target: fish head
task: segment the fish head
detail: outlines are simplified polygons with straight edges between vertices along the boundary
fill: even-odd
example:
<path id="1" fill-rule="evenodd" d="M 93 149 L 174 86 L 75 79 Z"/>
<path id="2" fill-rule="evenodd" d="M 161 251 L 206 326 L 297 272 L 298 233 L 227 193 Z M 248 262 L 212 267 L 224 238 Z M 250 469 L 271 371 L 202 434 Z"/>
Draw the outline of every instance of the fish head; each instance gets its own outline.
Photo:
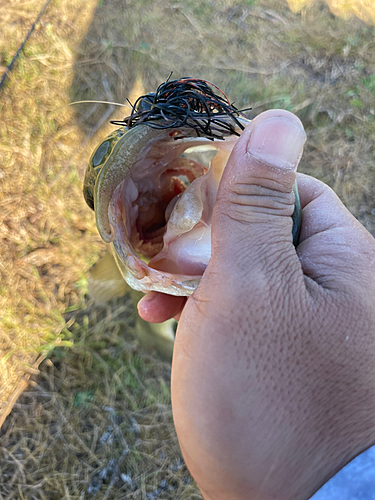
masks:
<path id="1" fill-rule="evenodd" d="M 190 295 L 197 286 L 210 258 L 211 250 L 211 222 L 213 205 L 215 201 L 219 182 L 231 151 L 238 137 L 234 135 L 219 141 L 196 136 L 191 129 L 170 129 L 156 130 L 142 124 L 122 134 L 122 130 L 106 139 L 93 154 L 91 162 L 105 151 L 107 155 L 91 189 L 98 231 L 104 242 L 111 243 L 115 259 L 124 278 L 132 288 L 142 291 L 154 290 L 177 295 Z M 94 177 L 91 168 L 90 177 Z"/>
<path id="2" fill-rule="evenodd" d="M 140 291 L 157 291 L 174 295 L 188 296 L 195 290 L 208 264 L 211 253 L 211 233 L 212 213 L 220 180 L 231 152 L 235 144 L 249 120 L 232 106 L 227 99 L 213 92 L 204 81 L 195 79 L 169 80 L 158 88 L 157 92 L 142 97 L 135 104 L 132 115 L 122 122 L 114 122 L 122 126 L 105 139 L 93 153 L 86 174 L 84 188 L 86 201 L 95 211 L 97 228 L 103 240 L 111 245 L 114 257 L 122 276 L 131 287 Z"/>

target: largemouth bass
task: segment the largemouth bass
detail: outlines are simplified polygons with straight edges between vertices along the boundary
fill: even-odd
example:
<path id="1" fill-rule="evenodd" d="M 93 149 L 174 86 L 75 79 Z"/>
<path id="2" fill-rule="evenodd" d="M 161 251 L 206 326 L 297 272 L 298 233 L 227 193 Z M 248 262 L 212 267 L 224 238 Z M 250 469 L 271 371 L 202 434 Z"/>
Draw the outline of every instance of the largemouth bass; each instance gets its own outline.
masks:
<path id="1" fill-rule="evenodd" d="M 242 131 L 250 121 L 241 110 L 236 109 L 221 90 L 205 81 L 192 78 L 184 78 L 177 80 L 167 80 L 155 92 L 140 97 L 135 104 L 131 115 L 120 122 L 111 122 L 121 126 L 102 142 L 92 155 L 84 180 L 84 195 L 89 206 L 95 210 L 97 228 L 103 240 L 111 245 L 114 258 L 123 277 L 133 289 L 144 292 L 152 290 L 175 295 L 189 296 L 197 286 L 211 256 L 211 227 L 213 206 L 215 202 L 219 183 L 230 154 Z M 295 186 L 295 208 L 293 216 L 293 233 L 294 243 L 298 240 L 301 212 L 297 188 Z"/>

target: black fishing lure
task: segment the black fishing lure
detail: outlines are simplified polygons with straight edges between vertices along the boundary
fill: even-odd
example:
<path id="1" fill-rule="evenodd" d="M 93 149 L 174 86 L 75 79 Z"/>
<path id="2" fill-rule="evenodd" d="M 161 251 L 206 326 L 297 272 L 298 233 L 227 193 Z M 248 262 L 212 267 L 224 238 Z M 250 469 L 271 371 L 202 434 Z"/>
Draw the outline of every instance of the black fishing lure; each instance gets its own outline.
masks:
<path id="1" fill-rule="evenodd" d="M 185 77 L 180 79 L 168 80 L 160 85 L 155 93 L 150 93 L 139 97 L 132 107 L 132 113 L 121 121 L 110 121 L 115 125 L 125 126 L 129 129 L 141 124 L 145 124 L 152 128 L 161 129 L 176 128 L 187 126 L 196 130 L 198 136 L 214 139 L 222 139 L 226 136 L 233 135 L 240 135 L 236 127 L 244 130 L 244 125 L 237 119 L 251 108 L 239 110 L 230 102 L 224 93 L 215 84 L 196 78 Z M 229 116 L 233 123 L 227 121 Z M 220 93 L 216 93 L 212 88 L 216 89 Z M 176 136 L 177 140 L 182 136 Z"/>

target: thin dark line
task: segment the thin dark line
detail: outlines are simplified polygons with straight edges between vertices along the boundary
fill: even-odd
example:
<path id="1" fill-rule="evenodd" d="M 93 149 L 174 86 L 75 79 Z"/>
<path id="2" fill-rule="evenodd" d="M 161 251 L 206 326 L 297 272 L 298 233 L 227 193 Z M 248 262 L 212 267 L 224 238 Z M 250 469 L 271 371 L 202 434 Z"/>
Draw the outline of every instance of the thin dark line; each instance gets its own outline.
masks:
<path id="1" fill-rule="evenodd" d="M 20 54 L 23 49 L 29 38 L 33 32 L 37 24 L 47 8 L 51 0 L 47 0 L 40 11 L 37 17 L 23 41 L 21 45 L 16 53 L 13 58 L 11 62 L 8 66 L 1 78 L 0 83 L 0 89 L 1 89 L 7 77 L 13 68 L 13 66 Z"/>

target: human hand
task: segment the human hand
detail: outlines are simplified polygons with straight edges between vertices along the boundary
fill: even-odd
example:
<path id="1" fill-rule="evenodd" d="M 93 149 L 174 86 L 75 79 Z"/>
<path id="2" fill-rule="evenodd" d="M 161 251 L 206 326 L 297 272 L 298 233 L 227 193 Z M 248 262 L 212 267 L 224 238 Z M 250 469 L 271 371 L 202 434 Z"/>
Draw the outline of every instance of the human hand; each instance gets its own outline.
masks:
<path id="1" fill-rule="evenodd" d="M 345 208 L 333 192 L 324 184 L 308 176 L 298 175 L 298 184 L 303 210 L 302 228 L 298 247 L 294 248 L 292 241 L 293 184 L 305 137 L 301 124 L 295 116 L 285 111 L 273 110 L 260 115 L 246 128 L 233 151 L 222 178 L 213 214 L 211 259 L 198 288 L 188 300 L 153 293 L 139 303 L 139 312 L 145 320 L 162 321 L 179 313 L 184 306 L 177 331 L 172 370 L 172 404 L 176 429 L 185 461 L 206 500 L 274 499 L 283 500 L 306 500 L 331 476 L 352 458 L 375 442 L 375 240 Z"/>

